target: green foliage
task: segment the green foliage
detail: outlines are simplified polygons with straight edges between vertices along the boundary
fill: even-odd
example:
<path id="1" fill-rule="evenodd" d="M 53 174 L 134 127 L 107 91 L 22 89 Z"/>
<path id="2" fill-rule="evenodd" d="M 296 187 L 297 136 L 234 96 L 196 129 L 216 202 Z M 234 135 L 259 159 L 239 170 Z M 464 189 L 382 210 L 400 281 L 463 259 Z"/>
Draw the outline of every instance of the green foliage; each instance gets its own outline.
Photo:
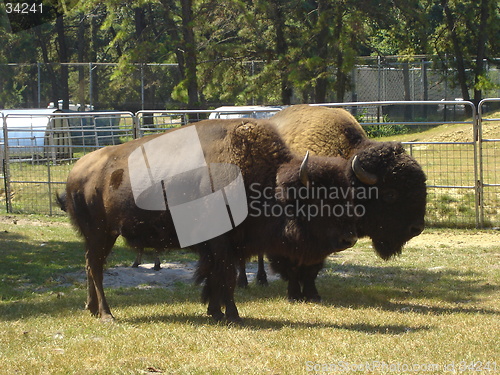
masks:
<path id="1" fill-rule="evenodd" d="M 44 62 L 42 77 L 45 83 L 41 88 L 42 104 L 61 97 L 61 73 L 53 63 L 61 60 L 60 39 L 65 38 L 67 62 L 119 63 L 115 68 L 94 68 L 92 100 L 108 108 L 124 108 L 144 95 L 148 107 L 181 106 L 189 101 L 192 80 L 196 80 L 201 106 L 235 103 L 242 104 L 253 103 L 282 104 L 282 100 L 293 93 L 295 102 L 342 101 L 350 86 L 350 74 L 358 56 L 427 54 L 435 56 L 446 72 L 457 72 L 447 76 L 452 85 L 460 83 L 456 61 L 457 53 L 463 55 L 465 84 L 468 89 L 482 91 L 494 88 L 491 77 L 487 76 L 475 58 L 484 46 L 484 58 L 491 62 L 500 52 L 500 16 L 494 0 L 412 0 L 392 1 L 322 0 L 318 1 L 300 0 L 287 1 L 195 0 L 191 2 L 192 20 L 187 20 L 180 0 L 135 0 L 124 5 L 118 0 L 70 2 L 70 11 L 65 12 L 63 37 L 56 32 L 55 22 L 49 20 L 42 26 L 13 34 L 9 32 L 6 17 L 0 18 L 0 62 Z M 12 69 L 12 73 L 0 77 L 0 107 L 37 104 L 36 90 L 23 90 L 33 79 L 33 74 L 27 76 L 21 68 Z M 68 72 L 71 89 L 71 99 L 76 102 L 90 100 L 88 72 L 81 68 Z M 165 69 L 160 72 L 139 72 L 139 63 L 177 63 L 179 68 Z M 186 72 L 194 49 L 197 63 L 196 78 Z M 452 30 L 448 25 L 443 5 L 447 6 L 454 21 Z M 148 84 L 140 93 L 141 74 L 146 76 Z M 250 68 L 246 61 L 252 61 L 259 66 Z M 190 34 L 194 43 L 186 41 Z"/>
<path id="2" fill-rule="evenodd" d="M 372 138 L 384 137 L 396 135 L 406 134 L 410 131 L 406 125 L 396 124 L 384 124 L 382 125 L 374 125 L 363 127 L 369 137 Z"/>

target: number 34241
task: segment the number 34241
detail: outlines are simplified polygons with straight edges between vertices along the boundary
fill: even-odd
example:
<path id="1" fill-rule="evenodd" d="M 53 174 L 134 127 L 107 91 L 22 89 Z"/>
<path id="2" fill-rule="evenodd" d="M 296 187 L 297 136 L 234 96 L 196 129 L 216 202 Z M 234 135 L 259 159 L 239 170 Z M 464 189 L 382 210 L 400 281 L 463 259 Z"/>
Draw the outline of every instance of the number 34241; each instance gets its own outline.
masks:
<path id="1" fill-rule="evenodd" d="M 6 9 L 6 13 L 10 14 L 13 13 L 23 14 L 38 13 L 43 13 L 43 4 L 41 3 L 37 4 L 21 3 L 14 3 L 6 2 L 5 5 Z"/>

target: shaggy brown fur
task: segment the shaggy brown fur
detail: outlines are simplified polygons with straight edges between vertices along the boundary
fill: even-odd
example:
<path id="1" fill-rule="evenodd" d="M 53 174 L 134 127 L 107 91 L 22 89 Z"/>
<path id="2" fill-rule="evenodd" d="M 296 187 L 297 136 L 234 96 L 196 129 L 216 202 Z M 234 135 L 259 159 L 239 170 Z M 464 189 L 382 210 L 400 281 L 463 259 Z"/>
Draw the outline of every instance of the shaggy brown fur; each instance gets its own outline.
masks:
<path id="1" fill-rule="evenodd" d="M 426 201 L 426 176 L 415 159 L 406 153 L 402 145 L 396 142 L 378 142 L 370 140 L 354 117 L 344 109 L 330 108 L 320 106 L 298 105 L 289 107 L 273 116 L 270 121 L 276 125 L 286 144 L 295 152 L 302 153 L 306 150 L 310 150 L 312 154 L 327 156 L 340 156 L 349 161 L 350 166 L 355 154 L 363 169 L 376 179 L 375 186 L 378 194 L 364 199 L 355 199 L 355 203 L 364 205 L 366 212 L 357 222 L 357 236 L 367 236 L 372 239 L 374 248 L 380 257 L 387 259 L 400 253 L 404 244 L 423 230 Z M 299 278 L 304 290 L 301 293 L 299 285 L 289 286 L 289 290 L 296 291 L 294 295 L 289 295 L 290 299 L 320 300 L 313 281 L 305 279 L 315 277 L 320 267 L 316 267 L 312 270 L 302 270 L 288 260 L 273 257 L 271 261 L 274 265 L 274 269 L 284 275 L 284 279 L 290 279 L 291 269 L 296 269 L 294 274 L 307 275 Z M 351 167 L 345 171 L 353 187 L 371 187 L 360 180 Z"/>
<path id="2" fill-rule="evenodd" d="M 367 136 L 363 129 L 354 117 L 344 109 L 305 105 L 296 105 L 287 108 L 274 115 L 271 120 L 277 127 L 286 144 L 290 147 L 291 151 L 301 155 L 305 154 L 308 150 L 312 155 L 333 156 L 340 156 L 346 159 L 350 158 L 353 154 L 354 150 L 367 141 Z"/>
<path id="3" fill-rule="evenodd" d="M 104 319 L 113 319 L 103 289 L 103 265 L 119 234 L 134 248 L 176 249 L 180 247 L 170 211 L 148 211 L 137 207 L 132 193 L 127 159 L 133 150 L 162 134 L 142 138 L 120 145 L 107 147 L 86 155 L 77 162 L 69 175 L 63 204 L 76 227 L 84 237 L 88 286 L 87 309 Z M 205 282 L 203 297 L 208 303 L 208 312 L 216 319 L 222 319 L 221 305 L 226 305 L 226 319 L 233 321 L 240 320 L 234 300 L 234 290 L 236 278 L 235 267 L 240 260 L 263 252 L 281 257 L 301 266 L 321 263 L 330 253 L 342 250 L 353 245 L 356 240 L 354 218 L 322 217 L 307 218 L 300 216 L 277 215 L 269 217 L 249 215 L 241 224 L 232 230 L 211 240 L 190 247 L 201 255 L 197 275 L 198 281 Z M 268 189 L 274 192 L 281 187 L 302 187 L 299 170 L 303 158 L 294 156 L 283 142 L 272 125 L 264 121 L 243 120 L 206 120 L 195 125 L 207 163 L 229 163 L 237 165 L 241 171 L 247 193 L 249 208 L 251 203 L 276 205 L 284 207 L 288 204 L 296 203 L 307 206 L 319 203 L 313 199 L 263 194 Z M 347 189 L 349 183 L 344 173 L 346 161 L 339 158 L 311 157 L 308 167 L 308 178 L 311 183 Z M 349 199 L 332 199 L 331 204 L 347 204 Z M 166 163 L 170 154 L 177 150 L 164 150 Z M 250 190 L 262 194 L 254 199 L 249 194 Z"/>

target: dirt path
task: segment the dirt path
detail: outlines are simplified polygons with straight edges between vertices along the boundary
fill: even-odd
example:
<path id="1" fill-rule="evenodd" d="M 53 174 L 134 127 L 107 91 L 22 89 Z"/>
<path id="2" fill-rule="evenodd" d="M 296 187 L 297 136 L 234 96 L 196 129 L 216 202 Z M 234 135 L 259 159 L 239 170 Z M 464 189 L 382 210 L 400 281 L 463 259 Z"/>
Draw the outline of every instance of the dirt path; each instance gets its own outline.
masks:
<path id="1" fill-rule="evenodd" d="M 180 263 L 181 262 L 161 263 L 162 270 L 157 271 L 153 270 L 154 263 L 141 264 L 138 268 L 133 268 L 129 266 L 120 266 L 107 269 L 104 273 L 104 288 L 134 287 L 143 289 L 147 289 L 161 287 L 174 287 L 178 282 L 188 283 L 192 283 L 195 270 L 196 270 L 196 262 Z M 84 283 L 86 280 L 85 270 L 67 274 L 62 277 L 60 281 L 64 284 L 71 284 L 75 282 Z M 247 277 L 250 284 L 255 278 L 257 270 L 257 263 L 247 263 Z M 278 279 L 278 277 L 272 273 L 266 264 L 266 271 L 270 282 Z"/>

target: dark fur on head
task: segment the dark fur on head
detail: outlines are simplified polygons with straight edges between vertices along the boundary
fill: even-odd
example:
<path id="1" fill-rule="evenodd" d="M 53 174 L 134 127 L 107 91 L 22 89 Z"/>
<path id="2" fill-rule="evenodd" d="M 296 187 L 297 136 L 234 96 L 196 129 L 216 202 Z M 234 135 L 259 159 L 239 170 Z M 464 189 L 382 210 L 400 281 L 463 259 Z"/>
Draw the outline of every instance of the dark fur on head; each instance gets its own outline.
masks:
<path id="1" fill-rule="evenodd" d="M 426 201 L 426 176 L 414 158 L 407 154 L 401 144 L 396 142 L 371 142 L 370 145 L 357 153 L 359 162 L 364 170 L 377 177 L 377 181 L 373 186 L 377 188 L 377 196 L 366 200 L 360 199 L 358 203 L 364 204 L 367 213 L 357 223 L 358 235 L 371 237 L 376 251 L 383 259 L 388 259 L 395 255 L 400 254 L 403 246 L 406 242 L 423 230 Z M 367 187 L 356 176 L 352 169 L 347 172 L 355 187 Z"/>

